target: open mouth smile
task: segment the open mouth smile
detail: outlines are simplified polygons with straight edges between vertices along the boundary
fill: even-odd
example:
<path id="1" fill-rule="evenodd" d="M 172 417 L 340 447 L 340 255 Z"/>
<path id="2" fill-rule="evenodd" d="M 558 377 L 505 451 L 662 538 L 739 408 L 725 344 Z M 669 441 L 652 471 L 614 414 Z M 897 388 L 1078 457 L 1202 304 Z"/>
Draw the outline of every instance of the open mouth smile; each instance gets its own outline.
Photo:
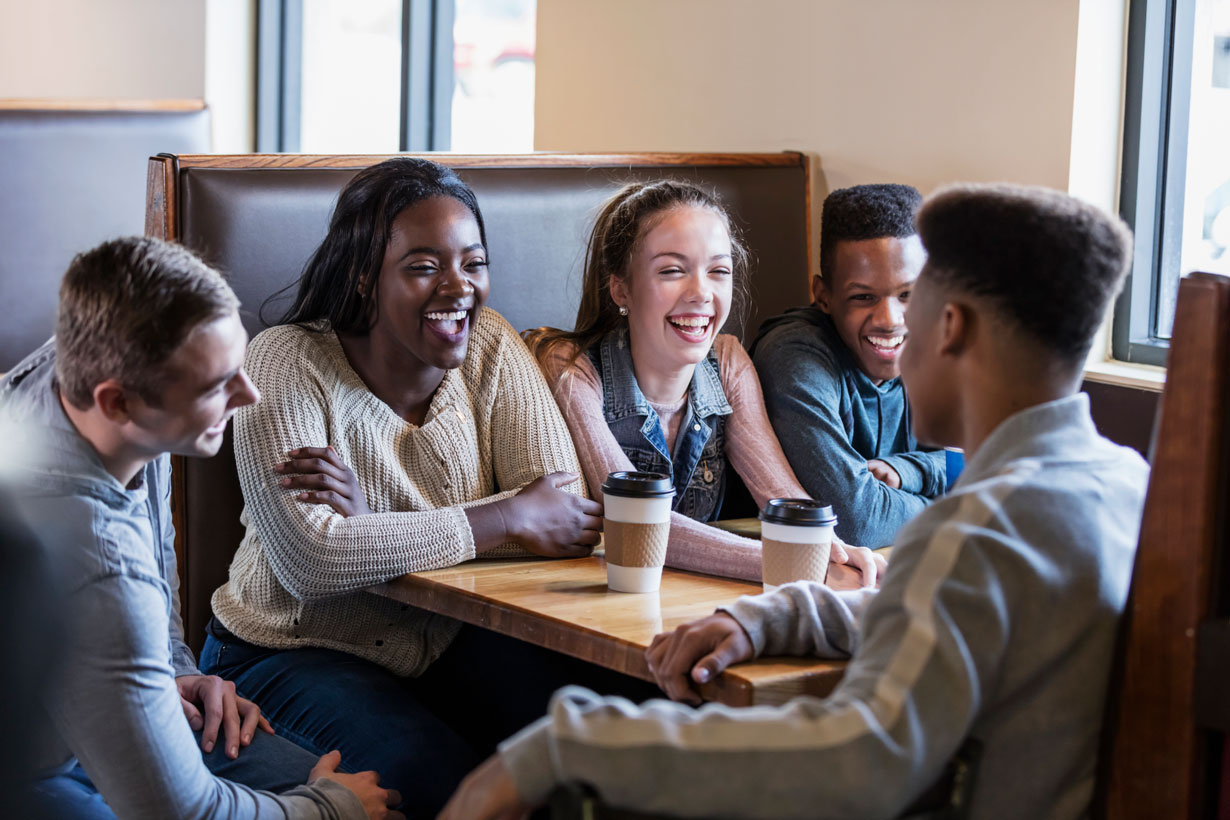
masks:
<path id="1" fill-rule="evenodd" d="M 871 347 L 874 355 L 884 361 L 895 361 L 899 355 L 906 337 L 904 333 L 893 335 L 868 335 L 863 337 Z"/>
<path id="2" fill-rule="evenodd" d="M 471 309 L 463 310 L 431 311 L 424 314 L 425 324 L 430 330 L 447 342 L 455 344 L 464 340 L 469 324 Z"/>
<path id="3" fill-rule="evenodd" d="M 680 315 L 676 316 L 668 316 L 667 321 L 678 335 L 686 341 L 693 343 L 702 342 L 708 338 L 713 317 L 705 315 Z"/>

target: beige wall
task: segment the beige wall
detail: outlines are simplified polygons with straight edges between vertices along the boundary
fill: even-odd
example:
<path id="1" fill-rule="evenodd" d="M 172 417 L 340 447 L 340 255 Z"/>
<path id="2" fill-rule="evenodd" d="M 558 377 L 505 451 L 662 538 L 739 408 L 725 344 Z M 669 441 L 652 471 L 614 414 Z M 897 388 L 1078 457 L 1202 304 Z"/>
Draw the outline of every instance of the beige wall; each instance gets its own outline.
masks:
<path id="1" fill-rule="evenodd" d="M 538 22 L 535 149 L 542 150 L 806 150 L 819 156 L 818 195 L 845 185 L 877 181 L 903 181 L 927 190 L 950 180 L 1009 180 L 1063 187 L 1068 185 L 1079 1 L 925 0 L 538 0 Z"/>
<path id="2" fill-rule="evenodd" d="M 204 0 L 0 0 L 0 97 L 120 98 L 135 99 L 166 98 L 203 98 L 205 89 L 204 56 Z"/>

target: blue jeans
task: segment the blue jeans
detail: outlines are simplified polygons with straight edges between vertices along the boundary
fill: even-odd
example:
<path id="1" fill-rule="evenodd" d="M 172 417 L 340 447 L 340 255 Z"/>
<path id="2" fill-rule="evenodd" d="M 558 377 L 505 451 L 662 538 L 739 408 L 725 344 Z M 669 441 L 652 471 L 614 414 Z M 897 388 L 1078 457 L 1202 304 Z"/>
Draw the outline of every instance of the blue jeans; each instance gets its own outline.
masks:
<path id="1" fill-rule="evenodd" d="M 224 744 L 218 742 L 211 753 L 202 753 L 203 762 L 215 776 L 256 789 L 280 793 L 305 782 L 318 757 L 282 737 L 257 731 L 248 747 L 241 747 L 238 758 L 232 761 L 226 757 Z M 32 820 L 116 820 L 115 815 L 99 793 L 82 766 L 78 763 L 65 773 L 39 780 L 31 785 L 24 796 L 29 807 L 27 816 Z M 194 736 L 199 748 L 201 732 L 196 731 Z"/>
<path id="2" fill-rule="evenodd" d="M 201 670 L 232 680 L 241 695 L 257 703 L 278 732 L 316 753 L 339 749 L 347 771 L 376 770 L 384 786 L 400 791 L 407 817 L 435 817 L 463 777 L 493 751 L 498 742 L 544 714 L 551 694 L 563 684 L 574 683 L 640 701 L 661 694 L 654 686 L 478 627 L 464 626 L 449 648 L 418 679 L 398 676 L 376 664 L 339 651 L 317 648 L 271 651 L 226 634 L 214 621 L 201 656 Z"/>

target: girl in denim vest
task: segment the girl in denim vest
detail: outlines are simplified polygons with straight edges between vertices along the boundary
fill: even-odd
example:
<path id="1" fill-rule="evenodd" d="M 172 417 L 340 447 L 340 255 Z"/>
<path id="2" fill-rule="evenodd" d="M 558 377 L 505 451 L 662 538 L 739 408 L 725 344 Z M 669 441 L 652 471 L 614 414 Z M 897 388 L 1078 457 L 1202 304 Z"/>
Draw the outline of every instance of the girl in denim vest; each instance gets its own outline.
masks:
<path id="1" fill-rule="evenodd" d="M 760 543 L 705 525 L 719 516 L 730 467 L 741 477 L 759 506 L 771 497 L 807 497 L 787 461 L 767 419 L 759 383 L 749 357 L 734 336 L 719 333 L 735 304 L 746 301 L 747 255 L 723 207 L 712 194 L 691 183 L 667 180 L 626 185 L 604 205 L 592 230 L 587 251 L 580 307 L 573 332 L 544 328 L 527 334 L 573 437 L 588 484 L 596 489 L 610 471 L 635 469 L 670 474 L 676 488 L 667 566 L 751 580 L 760 579 Z M 873 584 L 884 560 L 865 549 L 839 545 L 833 552 L 828 584 L 849 587 Z"/>

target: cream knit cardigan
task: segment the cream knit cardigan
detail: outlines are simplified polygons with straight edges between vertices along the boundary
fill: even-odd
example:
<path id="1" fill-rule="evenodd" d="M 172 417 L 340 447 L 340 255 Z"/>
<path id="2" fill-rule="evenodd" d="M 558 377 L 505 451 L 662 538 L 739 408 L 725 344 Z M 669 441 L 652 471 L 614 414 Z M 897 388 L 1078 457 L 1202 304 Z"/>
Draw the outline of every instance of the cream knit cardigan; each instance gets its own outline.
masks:
<path id="1" fill-rule="evenodd" d="M 512 327 L 497 312 L 484 308 L 476 319 L 462 367 L 447 372 L 420 427 L 406 422 L 369 391 L 350 365 L 334 333 L 281 325 L 260 333 L 249 346 L 245 367 L 263 395 L 262 402 L 238 411 L 235 421 L 235 456 L 246 506 L 240 520 L 248 529 L 229 570 L 229 581 L 212 595 L 212 609 L 227 629 L 248 642 L 271 648 L 323 647 L 344 651 L 379 664 L 400 675 L 419 675 L 443 652 L 460 628 L 458 622 L 362 590 L 407 573 L 451 566 L 476 557 L 474 540 L 463 508 L 509 496 L 538 477 L 554 471 L 580 471 L 569 432 L 536 363 Z M 332 445 L 356 475 L 373 514 L 344 518 L 325 505 L 300 502 L 294 491 L 282 489 L 273 467 L 296 447 Z M 506 555 L 520 548 L 510 544 L 483 555 Z M 584 495 L 582 481 L 565 488 Z"/>

